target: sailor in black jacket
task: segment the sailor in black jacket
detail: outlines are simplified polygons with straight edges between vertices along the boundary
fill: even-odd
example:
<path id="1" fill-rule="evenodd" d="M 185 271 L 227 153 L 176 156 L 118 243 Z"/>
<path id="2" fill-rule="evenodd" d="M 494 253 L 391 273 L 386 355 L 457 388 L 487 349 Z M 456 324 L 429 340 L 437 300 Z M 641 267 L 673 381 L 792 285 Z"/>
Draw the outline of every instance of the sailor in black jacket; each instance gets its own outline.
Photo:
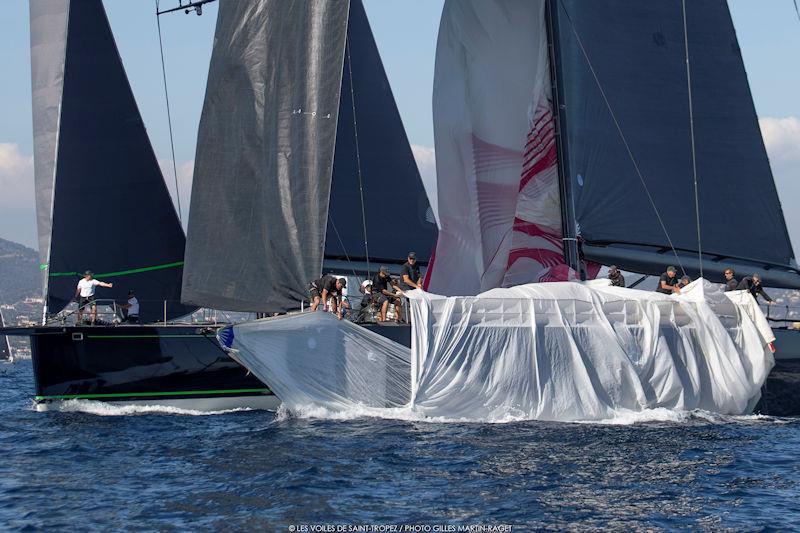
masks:
<path id="1" fill-rule="evenodd" d="M 770 304 L 775 304 L 774 300 L 766 294 L 761 284 L 761 280 L 759 274 L 753 274 L 752 276 L 744 277 L 738 285 L 736 290 L 748 290 L 757 302 L 757 297 L 759 294 Z"/>
<path id="2" fill-rule="evenodd" d="M 734 270 L 729 268 L 724 271 L 726 281 L 725 288 L 725 292 L 737 290 L 738 284 L 734 276 L 735 276 Z"/>

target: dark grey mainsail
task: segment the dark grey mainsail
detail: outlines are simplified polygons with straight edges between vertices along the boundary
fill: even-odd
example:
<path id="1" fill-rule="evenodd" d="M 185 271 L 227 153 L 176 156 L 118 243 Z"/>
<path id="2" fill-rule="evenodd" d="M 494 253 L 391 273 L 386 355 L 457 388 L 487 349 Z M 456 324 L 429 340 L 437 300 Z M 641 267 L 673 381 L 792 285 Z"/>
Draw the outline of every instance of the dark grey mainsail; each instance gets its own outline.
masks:
<path id="1" fill-rule="evenodd" d="M 178 302 L 183 261 L 184 235 L 132 93 L 101 0 L 62 1 L 31 0 L 32 75 L 37 203 L 42 267 L 47 273 L 45 287 L 47 313 L 57 313 L 74 298 L 77 282 L 85 269 L 93 270 L 97 278 L 114 283 L 113 289 L 101 289 L 96 296 L 124 302 L 129 289 L 134 289 L 141 305 L 140 320 L 151 321 L 165 317 L 174 318 L 192 311 Z"/>
<path id="2" fill-rule="evenodd" d="M 680 0 L 654 2 L 554 0 L 559 61 L 555 68 L 564 97 L 560 128 L 563 133 L 565 165 L 574 198 L 575 217 L 584 241 L 585 258 L 653 275 L 663 272 L 665 265 L 680 262 L 692 276 L 699 271 L 682 5 Z M 693 102 L 704 275 L 711 279 L 721 279 L 724 267 L 734 266 L 743 271 L 763 270 L 769 284 L 800 288 L 794 257 L 758 124 L 733 24 L 725 0 L 685 1 Z M 680 255 L 678 260 L 670 250 L 669 239 Z M 659 222 L 656 212 L 661 216 L 669 238 Z M 638 175 L 628 150 L 641 171 Z M 642 181 L 652 197 L 652 205 Z M 618 134 L 615 118 L 623 135 Z"/>
<path id="3" fill-rule="evenodd" d="M 350 13 L 347 34 L 348 39 L 342 76 L 341 94 L 325 252 L 326 258 L 348 259 L 352 261 L 393 262 L 404 261 L 408 251 L 417 251 L 418 262 L 427 262 L 435 242 L 437 230 L 414 158 L 361 0 L 353 0 L 350 4 Z"/>
<path id="4" fill-rule="evenodd" d="M 369 238 L 372 258 L 402 260 L 406 251 L 415 250 L 426 260 L 435 239 L 435 223 L 425 221 L 428 204 L 361 2 L 263 0 L 258 2 L 221 4 L 198 142 L 187 244 L 183 301 L 230 310 L 276 312 L 296 309 L 307 296 L 307 283 L 321 274 L 324 257 L 362 261 L 368 257 L 365 242 Z"/>
<path id="5" fill-rule="evenodd" d="M 183 301 L 222 309 L 252 311 L 279 311 L 295 308 L 306 295 L 306 284 L 321 271 L 348 12 L 348 1 L 310 1 L 264 0 L 255 2 L 225 2 L 220 5 L 205 101 L 199 129 L 186 252 L 187 264 L 183 281 Z"/>

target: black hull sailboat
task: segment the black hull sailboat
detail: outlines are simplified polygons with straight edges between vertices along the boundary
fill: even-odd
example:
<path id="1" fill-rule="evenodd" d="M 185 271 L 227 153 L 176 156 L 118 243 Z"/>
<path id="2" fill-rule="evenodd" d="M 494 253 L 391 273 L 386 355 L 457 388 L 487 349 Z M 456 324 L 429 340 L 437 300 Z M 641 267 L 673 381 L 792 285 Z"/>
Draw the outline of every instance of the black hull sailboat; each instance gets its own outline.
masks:
<path id="1" fill-rule="evenodd" d="M 226 354 L 216 339 L 217 324 L 194 324 L 182 318 L 198 309 L 190 295 L 199 288 L 191 282 L 201 279 L 200 293 L 226 274 L 218 269 L 210 280 L 192 276 L 184 280 L 185 238 L 122 65 L 101 1 L 32 0 L 30 5 L 37 217 L 45 302 L 43 326 L 2 328 L 0 334 L 30 336 L 35 382 L 35 403 L 43 411 L 68 400 L 90 400 L 127 404 L 158 404 L 200 410 L 243 408 L 276 409 L 279 402 L 267 387 Z M 372 273 L 360 216 L 351 221 L 356 211 L 372 217 L 371 228 L 378 228 L 384 212 L 379 200 L 389 179 L 403 187 L 395 197 L 411 205 L 390 246 L 376 244 L 377 257 L 395 263 L 410 250 L 417 250 L 423 266 L 435 241 L 436 227 L 361 3 L 355 0 L 343 19 L 348 46 L 347 58 L 340 56 L 331 121 L 336 160 L 326 167 L 332 190 L 332 211 L 322 219 L 325 269 L 352 276 L 351 287 Z M 103 313 L 97 325 L 75 324 L 72 303 L 79 275 L 90 268 L 113 288 L 98 288 L 97 296 L 113 306 L 126 300 L 128 290 L 134 290 L 140 304 L 139 325 L 118 324 Z M 287 312 L 303 307 L 305 282 L 320 275 L 321 261 L 278 306 L 226 305 L 233 301 L 215 301 L 217 308 L 258 312 Z M 203 142 L 217 143 L 212 102 L 218 96 L 212 69 L 198 150 L 210 154 Z M 401 344 L 410 345 L 410 327 L 364 325 Z M 214 173 L 213 165 L 199 155 L 196 175 Z M 212 221 L 214 234 L 201 237 L 213 248 L 218 234 L 226 232 Z M 356 129 L 358 122 L 368 140 L 359 145 Z M 242 290 L 257 296 L 263 287 L 254 284 Z M 366 210 L 358 207 L 365 197 L 372 202 Z M 192 216 L 202 220 L 204 208 L 200 206 Z M 224 16 L 218 23 L 218 33 L 226 29 Z M 201 266 L 211 265 L 211 257 L 204 257 Z M 240 157 L 235 146 L 229 157 Z M 370 105 L 355 105 L 357 97 Z M 231 184 L 219 179 L 225 189 Z"/>

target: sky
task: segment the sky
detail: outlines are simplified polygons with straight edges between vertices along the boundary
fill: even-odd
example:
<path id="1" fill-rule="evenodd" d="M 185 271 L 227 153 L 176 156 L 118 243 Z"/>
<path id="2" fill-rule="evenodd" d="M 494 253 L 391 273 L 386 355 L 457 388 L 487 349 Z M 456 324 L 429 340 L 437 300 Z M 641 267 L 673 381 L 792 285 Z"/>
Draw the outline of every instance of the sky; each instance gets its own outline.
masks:
<path id="1" fill-rule="evenodd" d="M 800 254 L 800 114 L 800 23 L 792 0 L 729 0 L 731 10 L 762 131 L 796 254 Z M 0 237 L 35 247 L 36 233 L 34 213 L 28 3 L 23 0 L 5 0 L 0 15 Z M 428 178 L 436 174 L 431 102 L 436 38 L 443 0 L 363 0 L 394 93 L 397 104 L 421 173 Z M 217 4 L 204 5 L 203 16 L 179 12 L 161 17 L 175 144 L 175 158 L 182 206 L 188 205 L 197 131 L 213 39 Z M 155 0 L 104 0 L 105 5 L 120 53 L 155 151 L 174 196 L 174 185 L 155 12 Z M 177 0 L 161 0 L 163 7 L 177 4 Z"/>

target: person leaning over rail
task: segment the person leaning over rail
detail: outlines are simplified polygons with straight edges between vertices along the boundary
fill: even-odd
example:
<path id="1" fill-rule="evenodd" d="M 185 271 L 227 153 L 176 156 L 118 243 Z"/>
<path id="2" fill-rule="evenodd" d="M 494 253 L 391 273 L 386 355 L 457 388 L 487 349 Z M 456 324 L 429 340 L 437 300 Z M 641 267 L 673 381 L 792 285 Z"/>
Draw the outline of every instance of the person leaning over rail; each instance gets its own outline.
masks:
<path id="1" fill-rule="evenodd" d="M 738 284 L 737 280 L 735 278 L 735 273 L 733 269 L 727 268 L 724 272 L 726 280 L 725 288 L 725 292 L 737 290 Z"/>
<path id="2" fill-rule="evenodd" d="M 676 275 L 676 270 L 674 266 L 668 266 L 665 273 L 663 273 L 660 277 L 656 291 L 665 294 L 680 294 L 680 288 L 678 285 L 679 280 Z"/>
<path id="3" fill-rule="evenodd" d="M 309 285 L 309 290 L 311 301 L 311 311 L 317 311 L 322 301 L 322 310 L 324 310 L 329 297 L 331 298 L 331 306 L 332 310 L 341 321 L 342 313 L 339 307 L 339 299 L 342 289 L 346 287 L 346 278 L 336 278 L 338 277 L 327 274 L 316 280 L 312 281 Z"/>
<path id="4" fill-rule="evenodd" d="M 91 309 L 91 324 L 95 325 L 97 314 L 94 293 L 97 286 L 108 288 L 112 288 L 114 283 L 107 283 L 94 279 L 91 271 L 87 270 L 82 278 L 77 285 L 75 297 L 78 301 L 78 316 L 77 323 L 80 324 L 83 322 L 83 311 L 86 305 L 90 305 Z"/>
<path id="5" fill-rule="evenodd" d="M 397 309 L 401 306 L 401 300 L 390 287 L 391 280 L 389 274 L 388 267 L 381 266 L 378 273 L 373 277 L 372 284 L 372 290 L 373 298 L 376 298 L 376 302 L 380 307 L 380 322 L 385 322 L 389 303 L 393 303 Z"/>
<path id="6" fill-rule="evenodd" d="M 625 278 L 620 272 L 616 265 L 609 265 L 608 278 L 611 282 L 611 286 L 626 288 Z"/>
<path id="7" fill-rule="evenodd" d="M 755 273 L 750 276 L 746 276 L 739 283 L 737 287 L 738 290 L 747 290 L 758 302 L 758 296 L 759 294 L 765 299 L 768 304 L 773 305 L 776 303 L 773 299 L 766 294 L 761 283 L 760 274 Z"/>

